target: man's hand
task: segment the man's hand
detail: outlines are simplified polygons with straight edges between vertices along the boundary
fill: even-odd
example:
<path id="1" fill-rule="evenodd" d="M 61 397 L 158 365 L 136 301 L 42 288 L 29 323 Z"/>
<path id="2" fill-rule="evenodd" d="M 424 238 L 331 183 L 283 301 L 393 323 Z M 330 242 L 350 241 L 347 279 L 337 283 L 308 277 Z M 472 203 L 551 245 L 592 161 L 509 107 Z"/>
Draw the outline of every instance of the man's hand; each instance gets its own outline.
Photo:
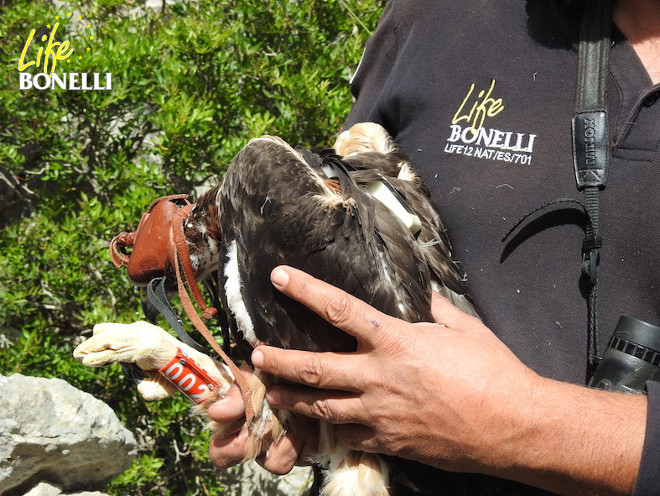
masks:
<path id="1" fill-rule="evenodd" d="M 275 385 L 266 396 L 271 405 L 339 424 L 337 432 L 340 441 L 352 449 L 394 454 L 450 470 L 473 471 L 506 477 L 564 494 L 623 494 L 631 492 L 639 465 L 645 429 L 646 401 L 644 397 L 606 393 L 542 378 L 521 363 L 503 343 L 477 319 L 463 313 L 441 297 L 433 296 L 433 315 L 437 323 L 412 324 L 387 316 L 340 290 L 295 269 L 278 267 L 272 272 L 272 282 L 280 291 L 309 307 L 332 324 L 356 337 L 359 345 L 355 353 L 312 353 L 259 346 L 252 354 L 253 365 L 303 386 Z"/>
<path id="2" fill-rule="evenodd" d="M 340 424 L 337 431 L 341 441 L 351 449 L 399 455 L 451 470 L 482 471 L 483 465 L 495 456 L 493 449 L 507 441 L 494 436 L 484 439 L 484 428 L 493 427 L 495 432 L 505 437 L 509 434 L 499 427 L 504 420 L 513 417 L 514 412 L 528 410 L 533 404 L 533 393 L 540 378 L 523 364 L 477 319 L 463 313 L 438 294 L 433 296 L 433 315 L 438 323 L 408 323 L 383 314 L 362 302 L 301 272 L 289 268 L 273 271 L 273 283 L 285 294 L 304 303 L 335 326 L 355 336 L 359 342 L 356 353 L 329 353 L 319 354 L 260 347 L 253 353 L 253 365 L 276 375 L 310 387 L 279 385 L 270 388 L 267 398 L 271 405 Z"/>
<path id="3" fill-rule="evenodd" d="M 291 471 L 295 465 L 308 465 L 310 458 L 314 453 L 316 440 L 308 439 L 304 441 L 296 438 L 291 432 L 287 432 L 276 445 L 269 438 L 264 441 L 265 449 L 256 461 L 267 470 L 275 474 L 285 474 Z M 240 432 L 224 437 L 214 437 L 211 441 L 209 453 L 212 462 L 220 468 L 227 468 L 242 462 L 247 451 L 248 431 L 244 429 Z M 237 421 L 243 418 L 245 414 L 244 405 L 239 388 L 234 384 L 229 389 L 223 399 L 210 406 L 207 413 L 210 419 L 218 423 L 225 424 Z M 252 373 L 247 365 L 241 368 L 245 374 Z"/>

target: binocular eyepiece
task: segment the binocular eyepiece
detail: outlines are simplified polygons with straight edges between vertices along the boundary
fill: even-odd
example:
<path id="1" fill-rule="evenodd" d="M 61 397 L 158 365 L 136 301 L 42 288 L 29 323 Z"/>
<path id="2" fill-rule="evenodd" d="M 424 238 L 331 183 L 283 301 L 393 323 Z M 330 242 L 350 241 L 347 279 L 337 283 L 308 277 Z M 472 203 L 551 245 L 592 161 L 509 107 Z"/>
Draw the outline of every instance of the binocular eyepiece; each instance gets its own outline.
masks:
<path id="1" fill-rule="evenodd" d="M 589 387 L 611 391 L 641 394 L 645 393 L 646 381 L 660 381 L 660 327 L 648 323 L 622 314 L 602 358 L 589 382 Z"/>

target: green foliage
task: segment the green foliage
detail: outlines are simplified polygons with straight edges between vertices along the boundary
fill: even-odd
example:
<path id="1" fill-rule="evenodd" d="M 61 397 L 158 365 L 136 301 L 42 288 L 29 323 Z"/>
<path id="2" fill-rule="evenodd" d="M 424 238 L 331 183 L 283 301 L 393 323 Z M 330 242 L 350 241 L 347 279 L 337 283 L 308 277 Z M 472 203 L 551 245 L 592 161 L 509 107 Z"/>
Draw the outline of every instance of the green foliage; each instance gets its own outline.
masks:
<path id="1" fill-rule="evenodd" d="M 140 454 L 131 468 L 112 482 L 111 494 L 150 495 L 221 494 L 227 478 L 207 461 L 208 436 L 182 397 L 154 403 L 143 402 L 117 366 L 89 370 L 71 358 L 72 349 L 96 322 L 109 321 L 130 322 L 141 318 L 137 293 L 125 276 L 108 261 L 108 239 L 122 231 L 133 230 L 146 206 L 159 195 L 192 191 L 201 184 L 218 182 L 234 154 L 252 137 L 265 133 L 280 135 L 291 143 L 307 146 L 329 145 L 352 105 L 348 81 L 359 60 L 365 42 L 383 9 L 383 0 L 300 0 L 293 2 L 254 0 L 188 0 L 155 11 L 134 0 L 82 0 L 75 4 L 55 4 L 47 0 L 0 0 L 0 227 L 0 372 L 63 378 L 110 404 L 139 440 Z M 18 90 L 18 60 L 31 29 L 36 29 L 33 51 L 43 44 L 36 41 L 58 14 L 61 18 L 56 39 L 70 41 L 74 51 L 71 62 L 59 61 L 55 72 L 112 72 L 112 91 Z M 32 67 L 27 71 L 35 74 L 43 69 Z M 66 8 L 75 14 L 66 19 Z"/>

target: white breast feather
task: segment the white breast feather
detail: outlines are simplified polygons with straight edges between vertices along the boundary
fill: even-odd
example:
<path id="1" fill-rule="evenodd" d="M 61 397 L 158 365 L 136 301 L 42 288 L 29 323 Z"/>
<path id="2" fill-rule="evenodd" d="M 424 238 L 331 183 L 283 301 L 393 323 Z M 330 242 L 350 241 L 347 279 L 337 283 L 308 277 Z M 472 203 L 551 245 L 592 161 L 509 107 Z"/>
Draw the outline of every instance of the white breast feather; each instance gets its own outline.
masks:
<path id="1" fill-rule="evenodd" d="M 241 282 L 239 270 L 236 241 L 233 241 L 229 246 L 227 254 L 228 260 L 224 269 L 224 274 L 226 278 L 225 290 L 228 306 L 234 317 L 240 331 L 248 342 L 254 347 L 260 344 L 256 337 L 253 323 L 247 309 L 241 293 Z"/>

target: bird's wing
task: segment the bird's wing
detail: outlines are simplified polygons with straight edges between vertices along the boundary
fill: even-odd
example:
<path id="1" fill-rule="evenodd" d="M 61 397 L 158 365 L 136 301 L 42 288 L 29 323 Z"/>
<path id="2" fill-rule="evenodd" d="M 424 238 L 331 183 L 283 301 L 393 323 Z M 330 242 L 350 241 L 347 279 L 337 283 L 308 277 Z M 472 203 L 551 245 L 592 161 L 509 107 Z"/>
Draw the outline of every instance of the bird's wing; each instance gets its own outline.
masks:
<path id="1" fill-rule="evenodd" d="M 467 313 L 478 316 L 475 307 L 467 295 L 464 276 L 452 258 L 450 241 L 438 212 L 432 202 L 428 188 L 412 165 L 409 158 L 380 125 L 373 123 L 359 123 L 340 135 L 335 145 L 338 152 L 349 154 L 344 159 L 352 170 L 351 175 L 356 182 L 363 185 L 378 180 L 381 175 L 395 189 L 420 220 L 421 229 L 417 236 L 417 245 L 429 267 L 434 289 L 444 295 L 457 306 Z"/>
<path id="2" fill-rule="evenodd" d="M 284 347 L 324 351 L 355 349 L 354 338 L 333 328 L 302 305 L 296 304 L 273 288 L 268 275 L 279 264 L 292 265 L 345 290 L 381 310 L 397 316 L 400 304 L 399 291 L 419 295 L 415 304 L 422 308 L 429 308 L 430 289 L 423 265 L 416 262 L 412 236 L 404 234 L 399 236 L 394 233 L 396 222 L 381 222 L 377 217 L 386 214 L 376 202 L 361 191 L 340 163 L 334 162 L 341 191 L 329 187 L 300 154 L 279 139 L 265 137 L 250 142 L 237 156 L 228 171 L 219 195 L 224 253 L 221 281 L 224 308 L 230 308 L 236 325 L 252 345 L 262 342 Z M 384 267 L 399 273 L 393 278 L 386 275 Z M 395 263 L 400 255 L 406 256 L 408 262 Z"/>

